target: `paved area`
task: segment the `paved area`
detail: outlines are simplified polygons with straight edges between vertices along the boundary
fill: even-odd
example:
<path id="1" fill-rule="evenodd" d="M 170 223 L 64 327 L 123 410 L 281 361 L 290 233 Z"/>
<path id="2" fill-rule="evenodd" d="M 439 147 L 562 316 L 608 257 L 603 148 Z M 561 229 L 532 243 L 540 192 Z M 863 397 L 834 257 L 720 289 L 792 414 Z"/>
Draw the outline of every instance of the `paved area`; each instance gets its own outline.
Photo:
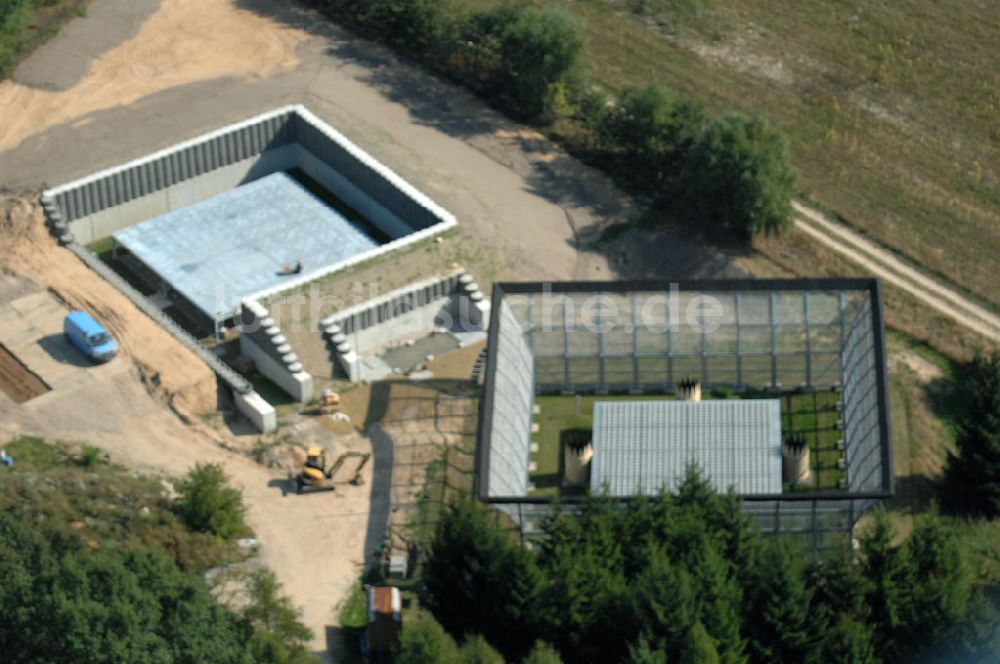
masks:
<path id="1" fill-rule="evenodd" d="M 159 7 L 159 0 L 94 0 L 88 6 L 85 14 L 72 21 L 62 29 L 58 38 L 45 43 L 20 64 L 12 77 L 14 81 L 31 87 L 49 90 L 67 90 L 80 81 L 87 72 L 94 59 L 119 43 L 135 35 L 141 26 Z"/>
<path id="2" fill-rule="evenodd" d="M 52 392 L 82 389 L 93 383 L 126 370 L 123 363 L 115 361 L 100 365 L 94 365 L 66 340 L 63 333 L 63 321 L 68 309 L 45 291 L 37 291 L 17 298 L 0 309 L 0 342 L 30 370 L 41 378 L 54 391 L 30 400 L 30 408 L 44 407 L 46 400 L 59 397 Z"/>

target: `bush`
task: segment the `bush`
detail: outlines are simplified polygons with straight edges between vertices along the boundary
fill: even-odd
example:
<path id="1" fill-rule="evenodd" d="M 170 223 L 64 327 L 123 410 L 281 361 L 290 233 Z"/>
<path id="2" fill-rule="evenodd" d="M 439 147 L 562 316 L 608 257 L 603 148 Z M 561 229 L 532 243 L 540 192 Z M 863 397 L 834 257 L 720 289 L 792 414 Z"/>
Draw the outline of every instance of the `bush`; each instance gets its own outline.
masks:
<path id="1" fill-rule="evenodd" d="M 85 444 L 81 446 L 80 461 L 80 465 L 86 468 L 92 467 L 100 461 L 101 451 L 98 447 Z"/>
<path id="2" fill-rule="evenodd" d="M 224 539 L 247 535 L 251 532 L 244 522 L 245 508 L 240 491 L 231 486 L 222 466 L 218 464 L 203 464 L 199 463 L 181 480 L 176 483 L 175 487 L 179 495 L 175 504 L 175 510 L 188 527 L 194 531 L 210 533 Z"/>
<path id="3" fill-rule="evenodd" d="M 659 197 L 673 195 L 665 190 L 682 169 L 696 139 L 707 121 L 699 106 L 678 100 L 662 86 L 652 85 L 644 88 L 632 88 L 625 91 L 615 104 L 605 107 L 596 127 L 602 148 L 611 158 L 613 165 L 622 177 L 630 178 L 632 187 Z"/>
<path id="4" fill-rule="evenodd" d="M 580 66 L 583 47 L 582 29 L 579 23 L 564 10 L 554 7 L 538 8 L 530 6 L 508 15 L 512 18 L 503 28 L 499 36 L 499 48 L 500 62 L 497 77 L 501 87 L 501 94 L 514 114 L 524 119 L 535 119 L 547 112 L 558 86 L 571 84 L 571 79 Z"/>
<path id="5" fill-rule="evenodd" d="M 791 226 L 791 202 L 795 192 L 795 175 L 789 161 L 787 138 L 759 115 L 749 118 L 741 114 L 730 113 L 722 116 L 707 126 L 694 145 L 683 183 L 684 193 L 678 200 L 685 206 L 685 214 L 718 228 L 731 232 L 738 240 L 749 241 L 758 234 L 777 235 Z"/>

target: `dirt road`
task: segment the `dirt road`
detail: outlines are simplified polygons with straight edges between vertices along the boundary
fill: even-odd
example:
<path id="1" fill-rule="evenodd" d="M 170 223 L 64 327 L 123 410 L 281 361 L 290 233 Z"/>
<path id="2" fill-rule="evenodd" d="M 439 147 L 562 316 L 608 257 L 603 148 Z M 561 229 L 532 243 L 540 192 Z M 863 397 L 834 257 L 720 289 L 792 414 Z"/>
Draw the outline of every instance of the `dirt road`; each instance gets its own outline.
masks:
<path id="1" fill-rule="evenodd" d="M 799 215 L 795 221 L 795 227 L 820 243 L 832 249 L 889 283 L 907 292 L 927 305 L 994 343 L 1000 342 L 1000 317 L 994 314 L 950 288 L 904 263 L 888 251 L 841 224 L 831 220 L 818 211 L 794 202 L 795 212 Z"/>

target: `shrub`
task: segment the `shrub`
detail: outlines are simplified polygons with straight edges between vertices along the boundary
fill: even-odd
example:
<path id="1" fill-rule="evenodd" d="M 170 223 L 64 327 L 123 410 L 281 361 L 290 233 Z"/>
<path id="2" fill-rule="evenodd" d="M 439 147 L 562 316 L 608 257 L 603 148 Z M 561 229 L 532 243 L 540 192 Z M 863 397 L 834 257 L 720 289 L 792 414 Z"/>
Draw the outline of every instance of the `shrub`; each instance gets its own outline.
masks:
<path id="1" fill-rule="evenodd" d="M 80 465 L 86 468 L 92 467 L 98 463 L 100 459 L 101 451 L 98 447 L 85 444 L 81 446 Z"/>
<path id="2" fill-rule="evenodd" d="M 529 6 L 518 11 L 501 14 L 508 19 L 499 34 L 499 70 L 497 74 L 502 98 L 506 101 L 510 111 L 521 118 L 534 119 L 549 111 L 553 96 L 560 84 L 569 84 L 581 63 L 583 44 L 582 31 L 579 22 L 563 10 L 555 7 L 537 8 Z"/>
<path id="3" fill-rule="evenodd" d="M 605 107 L 597 126 L 600 143 L 623 178 L 632 178 L 630 184 L 640 190 L 661 196 L 670 194 L 662 190 L 682 168 L 698 135 L 707 121 L 699 106 L 678 100 L 662 86 L 652 85 L 644 88 L 632 88 L 625 91 L 615 104 Z"/>
<path id="4" fill-rule="evenodd" d="M 176 483 L 175 487 L 179 495 L 174 507 L 178 514 L 189 528 L 198 532 L 210 533 L 224 539 L 249 534 L 249 529 L 244 522 L 245 508 L 240 491 L 230 485 L 223 468 L 218 464 L 203 464 L 199 463 L 181 480 Z"/>
<path id="5" fill-rule="evenodd" d="M 740 240 L 749 241 L 758 234 L 773 235 L 786 231 L 791 225 L 791 203 L 795 189 L 795 175 L 789 161 L 787 138 L 759 115 L 748 118 L 742 114 L 730 113 L 721 116 L 707 127 L 694 145 L 683 184 L 684 193 L 679 199 L 687 208 L 686 213 L 717 228 L 731 232 Z"/>

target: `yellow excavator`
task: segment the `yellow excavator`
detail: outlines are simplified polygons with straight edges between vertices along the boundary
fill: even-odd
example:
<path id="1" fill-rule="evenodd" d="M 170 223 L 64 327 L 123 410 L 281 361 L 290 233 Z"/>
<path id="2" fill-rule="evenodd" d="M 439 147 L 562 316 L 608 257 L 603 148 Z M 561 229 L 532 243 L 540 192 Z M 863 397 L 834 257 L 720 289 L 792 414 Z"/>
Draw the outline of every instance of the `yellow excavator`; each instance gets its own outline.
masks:
<path id="1" fill-rule="evenodd" d="M 307 449 L 307 457 L 302 470 L 296 477 L 297 493 L 335 490 L 337 484 L 349 483 L 356 486 L 364 483 L 361 472 L 371 457 L 370 452 L 349 451 L 341 454 L 331 466 L 327 469 L 325 451 L 320 447 L 314 446 Z M 359 459 L 353 475 L 349 480 L 335 480 L 334 476 L 349 457 Z"/>

